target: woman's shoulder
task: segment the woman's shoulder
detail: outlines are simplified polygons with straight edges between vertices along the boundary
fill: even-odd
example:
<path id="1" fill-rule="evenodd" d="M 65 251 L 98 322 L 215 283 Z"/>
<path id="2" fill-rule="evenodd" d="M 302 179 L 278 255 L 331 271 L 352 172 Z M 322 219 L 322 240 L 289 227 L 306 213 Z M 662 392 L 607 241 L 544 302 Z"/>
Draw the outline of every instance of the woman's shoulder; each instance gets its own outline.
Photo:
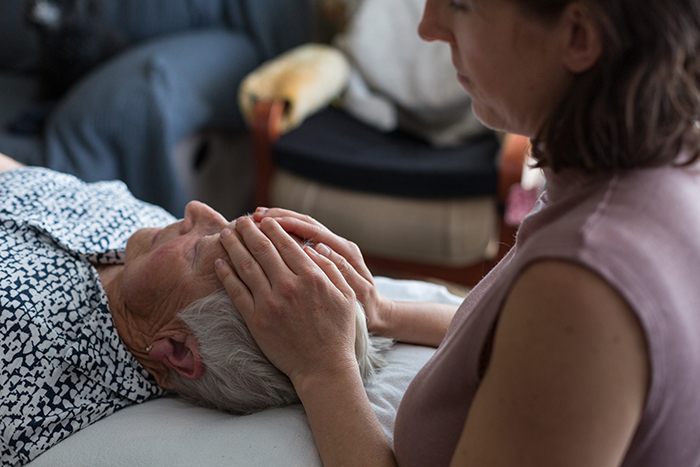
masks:
<path id="1" fill-rule="evenodd" d="M 559 352 L 573 345 L 581 345 L 580 352 L 587 352 L 593 350 L 590 344 L 605 346 L 623 345 L 628 347 L 627 358 L 637 359 L 641 356 L 646 363 L 645 334 L 634 310 L 623 295 L 604 277 L 595 270 L 581 263 L 564 259 L 542 259 L 529 264 L 520 271 L 505 299 L 499 318 L 497 334 L 504 341 L 528 339 L 546 346 L 559 347 Z M 610 355 L 615 350 L 598 347 L 597 351 Z M 587 355 L 577 354 L 573 358 L 587 358 Z"/>
<path id="2" fill-rule="evenodd" d="M 574 178 L 570 173 L 547 178 L 547 188 L 537 211 L 525 219 L 518 235 L 518 242 L 525 255 L 560 256 L 572 255 L 582 258 L 592 255 L 599 255 L 598 261 L 603 263 L 623 255 L 622 262 L 644 259 L 648 261 L 664 261 L 668 256 L 659 256 L 659 246 L 677 246 L 665 251 L 685 257 L 683 251 L 694 248 L 700 255 L 700 211 L 697 207 L 697 201 L 700 197 L 700 168 L 683 168 L 663 167 L 654 169 L 637 170 L 605 177 L 586 177 L 579 174 Z"/>
<path id="3" fill-rule="evenodd" d="M 545 260 L 530 265 L 518 276 L 504 303 L 495 330 L 492 350 L 487 369 L 467 418 L 465 433 L 471 436 L 472 448 L 489 450 L 495 447 L 518 452 L 526 458 L 537 459 L 546 451 L 548 458 L 573 459 L 582 452 L 593 453 L 588 462 L 598 465 L 605 459 L 619 458 L 629 444 L 644 410 L 649 378 L 649 370 L 644 333 L 633 312 L 623 298 L 603 279 L 593 272 L 572 262 Z"/>
<path id="4" fill-rule="evenodd" d="M 700 300 L 700 291 L 697 287 L 694 271 L 700 263 L 700 209 L 696 208 L 700 195 L 700 176 L 696 170 L 666 167 L 632 172 L 614 176 L 590 190 L 576 202 L 569 202 L 564 210 L 558 203 L 558 199 L 528 219 L 527 235 L 519 239 L 512 277 L 522 280 L 530 265 L 552 259 L 575 265 L 600 277 L 625 300 L 638 319 L 659 356 L 675 345 L 684 346 L 694 333 L 700 332 L 700 316 L 693 316 Z M 559 265 L 555 276 L 566 278 L 572 271 Z"/>
<path id="5" fill-rule="evenodd" d="M 622 320 L 620 325 L 635 331 L 639 330 L 637 323 L 622 318 L 633 316 L 630 306 L 614 287 L 594 270 L 580 263 L 563 259 L 542 259 L 531 263 L 522 269 L 516 278 L 504 304 L 504 310 L 513 309 L 520 313 L 536 315 L 544 326 L 555 325 L 556 321 L 566 322 L 563 328 L 569 333 L 576 331 L 567 327 L 574 321 L 579 321 L 581 325 L 586 321 L 591 321 L 576 332 L 584 332 L 600 326 L 607 327 L 611 324 L 610 320 Z M 548 311 L 552 312 L 553 316 L 545 316 Z"/>

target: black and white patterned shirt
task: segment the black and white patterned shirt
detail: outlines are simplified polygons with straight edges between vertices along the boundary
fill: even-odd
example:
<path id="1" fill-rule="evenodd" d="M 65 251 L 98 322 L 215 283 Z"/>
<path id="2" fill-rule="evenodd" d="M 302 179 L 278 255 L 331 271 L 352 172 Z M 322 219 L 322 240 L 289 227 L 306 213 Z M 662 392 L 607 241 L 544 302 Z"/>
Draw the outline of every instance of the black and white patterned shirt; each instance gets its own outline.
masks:
<path id="1" fill-rule="evenodd" d="M 108 306 L 107 297 L 93 264 L 114 264 L 123 262 L 123 249 L 128 238 L 139 228 L 170 225 L 175 219 L 162 209 L 136 200 L 121 182 L 84 183 L 74 177 L 39 168 L 21 168 L 0 174 L 0 463 L 4 466 L 25 464 L 69 435 L 122 408 L 164 394 L 153 379 L 126 348 L 116 332 Z"/>

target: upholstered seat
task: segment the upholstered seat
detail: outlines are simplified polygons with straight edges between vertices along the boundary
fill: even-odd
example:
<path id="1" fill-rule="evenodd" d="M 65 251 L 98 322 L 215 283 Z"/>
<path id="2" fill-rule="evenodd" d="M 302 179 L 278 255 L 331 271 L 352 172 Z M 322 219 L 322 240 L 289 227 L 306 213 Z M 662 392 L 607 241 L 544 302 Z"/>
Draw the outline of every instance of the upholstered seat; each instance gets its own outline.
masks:
<path id="1" fill-rule="evenodd" d="M 512 245 L 514 233 L 502 220 L 502 205 L 509 187 L 519 182 L 527 143 L 525 138 L 509 135 L 501 142 L 493 132 L 457 147 L 437 148 L 402 132 L 385 133 L 364 125 L 338 109 L 328 108 L 308 117 L 299 127 L 283 135 L 278 131 L 285 104 L 282 100 L 272 102 L 258 101 L 253 132 L 257 169 L 257 204 L 284 207 L 309 214 L 337 233 L 357 243 L 374 273 L 387 273 L 407 277 L 433 277 L 473 286 Z"/>
<path id="2" fill-rule="evenodd" d="M 359 121 L 340 109 L 330 106 L 311 116 L 299 128 L 282 136 L 275 145 L 275 163 L 281 168 L 322 183 L 351 190 L 406 197 L 435 198 L 452 198 L 491 195 L 495 192 L 497 171 L 496 158 L 501 144 L 494 133 L 486 133 L 461 146 L 453 147 L 435 147 L 416 137 L 400 130 L 384 133 Z"/>

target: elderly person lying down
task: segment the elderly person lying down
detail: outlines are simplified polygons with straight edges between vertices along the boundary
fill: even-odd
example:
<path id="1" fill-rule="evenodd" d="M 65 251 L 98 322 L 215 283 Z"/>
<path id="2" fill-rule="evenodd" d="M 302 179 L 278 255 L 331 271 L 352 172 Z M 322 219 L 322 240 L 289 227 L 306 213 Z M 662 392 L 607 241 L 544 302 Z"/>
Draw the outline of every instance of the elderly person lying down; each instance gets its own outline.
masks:
<path id="1" fill-rule="evenodd" d="M 215 259 L 227 257 L 219 239 L 219 233 L 228 223 L 222 216 L 202 203 L 190 202 L 184 219 L 177 221 L 161 209 L 134 199 L 120 181 L 86 184 L 73 177 L 44 169 L 25 167 L 0 154 L 0 355 L 1 419 L 0 460 L 3 466 L 24 464 L 64 438 L 123 407 L 174 391 L 199 404 L 239 413 L 247 413 L 298 401 L 290 380 L 270 364 L 258 348 L 214 272 Z M 366 378 L 382 363 L 378 348 L 386 348 L 388 340 L 369 339 L 362 309 L 358 307 L 357 356 Z"/>

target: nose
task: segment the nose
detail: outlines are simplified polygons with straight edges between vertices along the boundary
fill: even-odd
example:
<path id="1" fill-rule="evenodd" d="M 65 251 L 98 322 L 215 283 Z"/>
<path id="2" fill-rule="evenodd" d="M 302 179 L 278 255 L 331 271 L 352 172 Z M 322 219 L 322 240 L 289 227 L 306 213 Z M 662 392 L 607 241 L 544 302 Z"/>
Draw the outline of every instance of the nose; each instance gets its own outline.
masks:
<path id="1" fill-rule="evenodd" d="M 217 229 L 221 229 L 227 225 L 227 221 L 222 215 L 212 208 L 205 204 L 198 201 L 192 201 L 185 207 L 185 216 L 182 228 L 183 233 L 186 233 L 196 227 L 212 227 Z"/>
<path id="2" fill-rule="evenodd" d="M 448 2 L 445 0 L 427 0 L 424 10 L 423 16 L 418 27 L 418 35 L 424 40 L 428 42 L 441 41 L 453 44 L 454 40 L 452 34 L 445 24 L 445 6 Z"/>

